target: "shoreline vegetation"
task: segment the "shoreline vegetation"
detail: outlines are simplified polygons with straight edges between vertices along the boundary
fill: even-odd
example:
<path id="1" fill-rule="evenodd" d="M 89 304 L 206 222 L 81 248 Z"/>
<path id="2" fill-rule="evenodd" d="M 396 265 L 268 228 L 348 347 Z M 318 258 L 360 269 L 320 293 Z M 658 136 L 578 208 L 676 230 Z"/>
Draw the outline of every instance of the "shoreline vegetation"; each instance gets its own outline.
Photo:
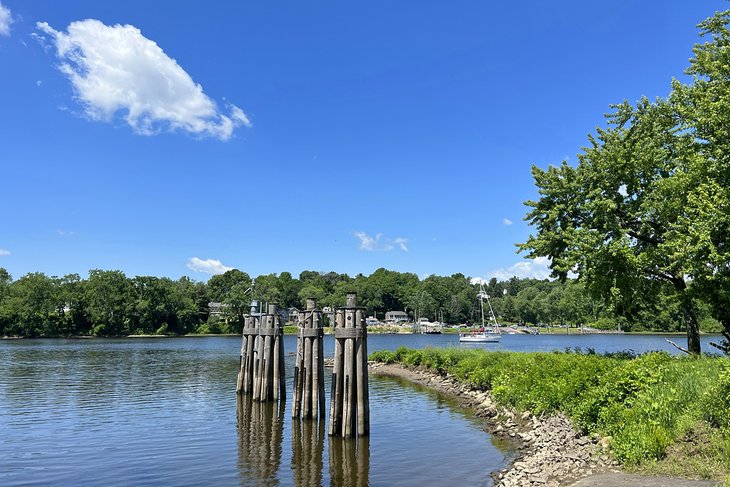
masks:
<path id="1" fill-rule="evenodd" d="M 488 431 L 521 441 L 520 456 L 510 467 L 494 476 L 498 485 L 563 485 L 565 481 L 620 468 L 631 473 L 724 481 L 725 486 L 730 485 L 730 359 L 721 357 L 698 357 L 672 356 L 663 352 L 652 352 L 637 356 L 628 352 L 601 355 L 581 352 L 492 352 L 480 350 L 430 349 L 413 350 L 402 347 L 395 351 L 378 351 L 370 355 L 375 371 L 384 366 L 397 366 L 427 385 L 470 398 L 465 405 L 475 408 L 491 419 Z M 562 455 L 545 460 L 557 450 Z"/>

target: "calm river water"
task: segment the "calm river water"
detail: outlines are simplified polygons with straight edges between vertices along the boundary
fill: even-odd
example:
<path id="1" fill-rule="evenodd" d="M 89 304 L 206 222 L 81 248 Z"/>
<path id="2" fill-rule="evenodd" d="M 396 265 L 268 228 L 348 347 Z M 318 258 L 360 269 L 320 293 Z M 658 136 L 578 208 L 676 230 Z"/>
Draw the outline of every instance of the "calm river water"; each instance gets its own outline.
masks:
<path id="1" fill-rule="evenodd" d="M 236 400 L 235 387 L 240 341 L 238 337 L 198 337 L 194 338 L 164 338 L 0 341 L 0 485 L 141 485 L 160 486 L 207 485 L 280 486 L 355 485 L 491 485 L 490 472 L 502 468 L 514 455 L 508 445 L 498 444 L 484 432 L 480 421 L 453 401 L 423 388 L 389 378 L 373 378 L 370 383 L 371 437 L 358 443 L 333 440 L 311 424 L 291 421 L 291 400 L 281 407 Z M 489 349 L 548 350 L 581 347 L 599 351 L 671 349 L 662 336 L 571 336 L 545 335 L 541 336 L 505 336 L 500 344 L 480 345 Z M 401 347 L 459 346 L 456 335 L 370 335 L 369 351 Z M 295 337 L 288 335 L 285 339 L 288 375 L 287 388 L 291 391 Z M 332 337 L 325 337 L 325 355 L 333 354 Z"/>

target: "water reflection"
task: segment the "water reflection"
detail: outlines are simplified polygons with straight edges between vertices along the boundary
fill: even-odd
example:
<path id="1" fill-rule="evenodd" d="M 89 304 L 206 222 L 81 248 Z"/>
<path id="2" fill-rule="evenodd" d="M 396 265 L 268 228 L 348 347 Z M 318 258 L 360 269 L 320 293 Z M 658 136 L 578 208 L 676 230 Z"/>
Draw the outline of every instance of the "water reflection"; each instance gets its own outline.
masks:
<path id="1" fill-rule="evenodd" d="M 278 475 L 281 463 L 285 406 L 285 402 L 265 402 L 253 401 L 252 397 L 247 395 L 237 395 L 238 463 L 241 486 L 279 486 Z"/>
<path id="2" fill-rule="evenodd" d="M 323 486 L 323 461 L 324 445 L 326 436 L 325 429 L 325 421 L 306 421 L 293 420 L 292 425 L 292 457 L 291 461 L 295 485 L 298 487 Z"/>
<path id="3" fill-rule="evenodd" d="M 370 448 L 369 437 L 349 438 L 329 437 L 329 454 L 330 486 L 335 487 L 344 486 L 361 487 L 369 485 L 370 455 Z"/>

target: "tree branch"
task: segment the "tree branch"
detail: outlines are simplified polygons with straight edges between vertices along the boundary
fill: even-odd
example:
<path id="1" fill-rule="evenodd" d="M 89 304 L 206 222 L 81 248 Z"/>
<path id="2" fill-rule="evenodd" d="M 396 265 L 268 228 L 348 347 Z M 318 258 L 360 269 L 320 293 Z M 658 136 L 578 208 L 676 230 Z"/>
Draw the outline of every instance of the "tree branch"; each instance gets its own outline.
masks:
<path id="1" fill-rule="evenodd" d="M 689 351 L 686 349 L 681 347 L 674 342 L 670 340 L 667 338 L 665 338 L 665 340 L 679 350 L 689 355 L 691 355 Z"/>
<path id="2" fill-rule="evenodd" d="M 664 240 L 642 234 L 630 229 L 627 229 L 627 234 L 636 239 L 646 243 L 649 243 L 653 245 L 658 245 L 664 242 L 662 241 Z"/>

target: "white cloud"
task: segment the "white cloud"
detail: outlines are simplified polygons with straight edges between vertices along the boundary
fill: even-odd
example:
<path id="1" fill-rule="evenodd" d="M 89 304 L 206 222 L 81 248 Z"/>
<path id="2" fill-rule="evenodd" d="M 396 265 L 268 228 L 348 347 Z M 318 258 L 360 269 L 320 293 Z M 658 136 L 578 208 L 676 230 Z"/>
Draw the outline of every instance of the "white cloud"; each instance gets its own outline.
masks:
<path id="1" fill-rule="evenodd" d="M 58 229 L 57 232 L 58 235 L 62 237 L 67 237 L 75 235 L 75 232 L 73 231 Z"/>
<path id="2" fill-rule="evenodd" d="M 510 277 L 544 279 L 549 278 L 551 272 L 549 268 L 550 260 L 546 257 L 538 257 L 534 259 L 526 259 L 516 263 L 506 268 L 502 268 L 491 271 L 486 274 L 488 278 L 494 277 L 501 281 L 510 279 Z"/>
<path id="3" fill-rule="evenodd" d="M 402 251 L 408 252 L 407 244 L 408 240 L 400 237 L 393 240 L 393 243 L 399 246 Z"/>
<path id="4" fill-rule="evenodd" d="M 507 226 L 509 226 L 513 224 L 513 221 L 507 218 L 504 218 L 503 220 L 503 224 Z"/>
<path id="5" fill-rule="evenodd" d="M 11 252 L 7 250 L 3 249 L 0 249 L 0 256 L 6 256 L 11 254 Z"/>
<path id="6" fill-rule="evenodd" d="M 471 279 L 470 277 L 470 282 L 472 285 L 477 284 L 486 284 L 489 282 L 486 279 L 478 277 L 472 277 Z"/>
<path id="7" fill-rule="evenodd" d="M 355 232 L 355 236 L 360 240 L 360 250 L 371 251 L 390 251 L 398 247 L 404 252 L 408 252 L 408 239 L 400 237 L 393 239 L 384 237 L 382 233 L 377 233 L 374 238 L 364 232 Z"/>
<path id="8" fill-rule="evenodd" d="M 10 27 L 13 21 L 10 9 L 6 7 L 0 2 L 0 35 L 10 36 Z"/>
<path id="9" fill-rule="evenodd" d="M 89 19 L 70 23 L 66 32 L 56 31 L 45 22 L 36 23 L 37 28 L 49 37 L 61 63 L 59 68 L 71 81 L 77 98 L 89 118 L 101 121 L 111 121 L 120 114 L 137 134 L 152 135 L 164 130 L 182 131 L 198 136 L 208 136 L 228 141 L 237 126 L 251 126 L 250 120 L 239 107 L 227 103 L 227 113 L 223 113 L 212 99 L 205 95 L 201 86 L 153 41 L 143 36 L 139 29 L 131 25 L 108 26 L 97 20 Z M 44 42 L 50 42 L 44 35 L 38 35 Z"/>
<path id="10" fill-rule="evenodd" d="M 220 260 L 210 259 L 203 260 L 196 257 L 193 257 L 188 260 L 187 267 L 195 272 L 206 273 L 213 275 L 218 274 L 222 274 L 229 270 L 233 269 L 232 267 L 228 267 L 222 264 Z"/>

